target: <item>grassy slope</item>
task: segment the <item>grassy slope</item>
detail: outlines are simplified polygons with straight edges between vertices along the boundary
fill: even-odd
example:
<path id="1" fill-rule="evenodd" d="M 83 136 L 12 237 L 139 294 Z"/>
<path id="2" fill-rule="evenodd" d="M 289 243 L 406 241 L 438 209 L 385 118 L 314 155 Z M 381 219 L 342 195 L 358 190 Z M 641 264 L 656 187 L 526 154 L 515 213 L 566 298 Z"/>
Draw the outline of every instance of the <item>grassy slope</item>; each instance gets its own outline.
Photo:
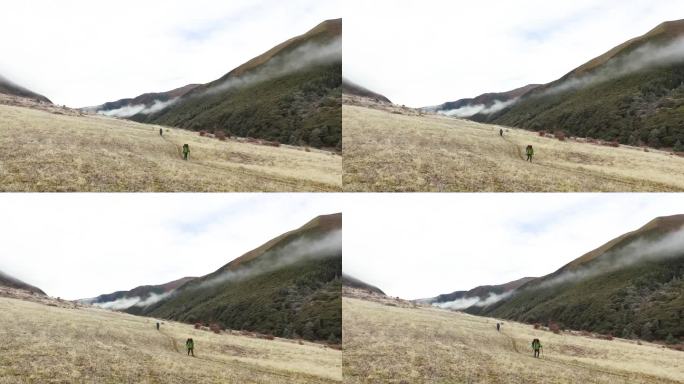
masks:
<path id="1" fill-rule="evenodd" d="M 288 63 L 302 59 L 297 49 L 310 45 L 326 45 L 342 37 L 342 19 L 325 21 L 307 33 L 293 38 L 256 57 L 217 80 L 193 90 L 177 103 L 155 114 L 134 116 L 136 120 L 175 126 L 195 130 L 220 131 L 243 137 L 255 137 L 292 145 L 309 145 L 316 148 L 323 147 L 341 149 L 342 125 L 341 121 L 342 61 L 309 65 L 284 75 L 268 76 L 265 80 L 245 86 L 233 87 L 217 93 L 205 93 L 210 89 L 227 81 L 253 75 L 260 77 L 269 65 L 279 60 Z"/>
<path id="2" fill-rule="evenodd" d="M 615 148 L 571 141 L 562 142 L 523 130 L 509 129 L 503 139 L 498 136 L 499 126 L 482 124 L 464 120 L 431 115 L 419 116 L 408 110 L 401 110 L 395 107 L 392 111 L 345 105 L 343 109 L 344 135 L 344 189 L 348 191 L 634 191 L 684 191 L 684 158 L 657 151 L 646 152 L 632 147 Z M 522 153 L 527 143 L 535 147 L 534 163 L 530 164 L 523 160 Z"/>
<path id="3" fill-rule="evenodd" d="M 318 151 L 306 152 L 300 149 L 287 147 L 276 148 L 234 141 L 221 142 L 189 131 L 165 128 L 165 138 L 159 138 L 159 127 L 122 120 L 92 116 L 70 116 L 53 114 L 38 110 L 0 105 L 0 151 L 6 155 L 0 161 L 0 189 L 7 191 L 328 191 L 341 189 L 341 157 Z M 179 151 L 183 143 L 190 143 L 190 161 L 186 162 L 180 158 Z"/>
<path id="4" fill-rule="evenodd" d="M 615 80 L 597 84 L 579 90 L 550 95 L 528 97 L 510 108 L 492 117 L 490 121 L 499 124 L 520 127 L 537 131 L 542 130 L 551 131 L 561 130 L 573 136 L 596 138 L 606 140 L 617 140 L 623 144 L 636 145 L 642 143 L 655 147 L 673 147 L 677 141 L 684 144 L 684 65 L 652 69 L 632 74 Z"/>
<path id="5" fill-rule="evenodd" d="M 186 384 L 239 382 L 244 383 L 329 383 L 341 381 L 341 352 L 318 345 L 278 339 L 272 341 L 226 333 L 219 335 L 207 331 L 195 330 L 192 326 L 171 322 L 164 322 L 161 333 L 155 330 L 155 319 L 89 308 L 65 308 L 0 297 L 0 360 L 0 384 L 33 383 L 181 383 Z M 185 340 L 189 337 L 194 338 L 196 358 L 187 357 L 183 349 Z"/>
<path id="6" fill-rule="evenodd" d="M 344 352 L 343 357 L 343 370 L 346 383 L 408 382 L 413 383 L 593 383 L 601 384 L 628 383 L 674 383 L 683 381 L 682 352 L 666 349 L 647 343 L 640 345 L 630 341 L 616 339 L 612 341 L 593 339 L 564 333 L 559 335 L 544 331 L 534 330 L 532 326 L 506 321 L 501 332 L 496 332 L 495 324 L 498 320 L 431 308 L 404 308 L 344 297 L 343 303 Z M 541 339 L 544 347 L 544 359 L 533 359 L 529 344 L 534 337 Z"/>
<path id="7" fill-rule="evenodd" d="M 296 256 L 291 252 L 299 252 L 300 241 L 315 241 L 341 228 L 342 219 L 341 214 L 318 216 L 300 228 L 282 235 L 236 259 L 212 273 L 186 284 L 168 299 L 146 308 L 144 313 L 187 322 L 217 323 L 226 328 L 253 331 L 285 337 L 302 337 L 308 340 L 323 340 L 337 344 L 341 339 L 341 297 L 342 253 L 338 252 L 300 259 L 294 263 L 282 265 L 274 270 L 269 268 L 285 257 Z M 243 278 L 233 278 L 217 283 L 210 283 L 230 272 L 246 271 L 261 271 L 254 275 L 250 274 Z"/>
<path id="8" fill-rule="evenodd" d="M 628 233 L 581 257 L 549 275 L 526 284 L 516 294 L 489 307 L 468 309 L 472 313 L 479 313 L 531 323 L 555 321 L 562 327 L 614 335 L 626 338 L 640 338 L 646 340 L 684 340 L 684 324 L 681 320 L 684 310 L 684 257 L 684 252 L 677 257 L 633 264 L 615 271 L 610 271 L 583 279 L 539 287 L 541 283 L 551 281 L 566 272 L 579 273 L 586 271 L 599 271 L 607 266 L 618 265 L 625 256 L 620 251 L 637 241 L 656 241 L 666 234 L 681 228 L 682 216 L 673 216 L 654 220 L 638 230 Z"/>

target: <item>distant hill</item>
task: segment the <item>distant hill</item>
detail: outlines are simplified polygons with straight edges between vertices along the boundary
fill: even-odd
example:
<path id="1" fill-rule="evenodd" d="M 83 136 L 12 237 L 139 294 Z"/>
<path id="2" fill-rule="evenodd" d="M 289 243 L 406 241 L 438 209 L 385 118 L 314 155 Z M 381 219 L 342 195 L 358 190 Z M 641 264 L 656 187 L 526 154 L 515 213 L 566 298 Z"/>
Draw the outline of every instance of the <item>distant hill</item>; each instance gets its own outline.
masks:
<path id="1" fill-rule="evenodd" d="M 634 145 L 646 145 L 657 148 L 673 148 L 677 151 L 684 151 L 684 19 L 663 23 L 642 36 L 630 40 L 589 61 L 555 81 L 538 87 L 523 95 L 517 102 L 491 114 L 474 116 L 476 120 L 535 130 L 564 131 L 567 135 L 599 139 Z"/>
<path id="2" fill-rule="evenodd" d="M 151 113 L 162 109 L 198 86 L 197 84 L 190 84 L 183 87 L 164 92 L 142 94 L 134 98 L 128 98 L 106 103 L 98 106 L 82 108 L 90 112 L 119 117 L 129 117 L 143 113 Z"/>
<path id="3" fill-rule="evenodd" d="M 342 214 L 318 216 L 298 229 L 288 232 L 237 258 L 210 274 L 186 282 L 156 302 L 142 307 L 138 314 L 192 323 L 216 324 L 231 329 L 244 330 L 282 337 L 327 341 L 337 343 L 341 342 L 341 295 L 342 255 L 341 242 Z"/>
<path id="4" fill-rule="evenodd" d="M 342 274 L 342 282 L 343 286 L 351 287 L 353 288 L 362 289 L 372 293 L 376 293 L 382 295 L 387 295 L 383 291 L 375 286 L 371 285 L 353 277 L 345 274 Z"/>
<path id="5" fill-rule="evenodd" d="M 29 292 L 36 293 L 42 295 L 47 295 L 42 290 L 38 288 L 6 274 L 0 271 L 0 286 L 4 286 L 6 287 L 24 290 Z"/>
<path id="6" fill-rule="evenodd" d="M 347 79 L 343 78 L 342 83 L 342 90 L 343 94 L 347 94 L 372 99 L 377 102 L 381 102 L 391 104 L 392 102 L 386 97 L 380 94 L 374 92 Z"/>
<path id="7" fill-rule="evenodd" d="M 532 323 L 556 322 L 562 327 L 614 335 L 618 337 L 676 341 L 684 338 L 684 261 L 684 214 L 657 218 L 638 229 L 621 236 L 578 258 L 549 275 L 529 281 L 519 287 L 510 295 L 490 305 L 479 308 L 468 308 L 466 312 Z"/>
<path id="8" fill-rule="evenodd" d="M 528 84 L 528 85 L 505 92 L 484 93 L 474 98 L 466 98 L 442 104 L 435 107 L 426 107 L 424 109 L 448 115 L 463 117 L 470 117 L 483 114 L 489 114 L 504 108 L 511 103 L 539 86 L 539 84 Z"/>
<path id="9" fill-rule="evenodd" d="M 534 277 L 526 277 L 503 284 L 497 285 L 491 285 L 479 286 L 468 291 L 457 291 L 447 294 L 442 294 L 432 298 L 416 300 L 419 302 L 436 305 L 441 307 L 453 309 L 465 309 L 474 306 L 481 306 L 495 302 L 500 298 L 518 288 L 528 282 L 535 279 Z"/>
<path id="10" fill-rule="evenodd" d="M 234 69 L 219 79 L 206 84 L 187 86 L 193 88 L 173 99 L 164 94 L 159 98 L 147 97 L 143 108 L 131 115 L 136 110 L 124 109 L 126 117 L 137 121 L 211 132 L 222 131 L 227 134 L 243 137 L 251 137 L 295 145 L 306 145 L 318 148 L 341 148 L 342 36 L 342 19 L 325 21 L 305 34 L 290 39 Z M 120 105 L 116 102 L 95 111 L 112 114 L 111 109 Z"/>
<path id="11" fill-rule="evenodd" d="M 36 93 L 18 85 L 12 82 L 1 75 L 0 76 L 0 93 L 11 95 L 15 96 L 28 98 L 47 103 L 52 103 L 49 99 L 42 95 Z"/>
<path id="12" fill-rule="evenodd" d="M 128 291 L 119 291 L 108 294 L 104 294 L 90 299 L 84 299 L 78 301 L 89 304 L 104 308 L 119 310 L 134 314 L 140 314 L 143 308 L 156 302 L 184 284 L 196 278 L 194 277 L 185 277 L 174 281 L 159 285 L 149 285 L 139 286 Z"/>

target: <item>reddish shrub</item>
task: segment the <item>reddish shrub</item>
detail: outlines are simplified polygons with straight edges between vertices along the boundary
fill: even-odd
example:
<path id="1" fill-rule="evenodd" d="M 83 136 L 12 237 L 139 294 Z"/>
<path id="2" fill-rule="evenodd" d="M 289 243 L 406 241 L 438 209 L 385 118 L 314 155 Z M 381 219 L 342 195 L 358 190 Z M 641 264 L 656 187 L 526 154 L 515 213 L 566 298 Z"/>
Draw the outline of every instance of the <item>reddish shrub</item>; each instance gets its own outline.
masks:
<path id="1" fill-rule="evenodd" d="M 309 147 L 305 147 L 305 149 L 303 149 L 307 152 L 310 152 L 310 148 Z"/>
<path id="2" fill-rule="evenodd" d="M 202 136 L 206 136 L 207 134 L 207 132 L 202 130 L 203 131 L 199 131 L 199 135 Z"/>
<path id="3" fill-rule="evenodd" d="M 539 329 L 541 328 L 541 324 L 537 323 L 536 323 L 533 325 L 534 329 Z"/>
<path id="4" fill-rule="evenodd" d="M 201 329 L 202 325 L 201 323 L 196 323 L 194 326 L 195 329 Z"/>
<path id="5" fill-rule="evenodd" d="M 549 330 L 556 334 L 560 334 L 560 326 L 556 323 L 552 321 L 548 323 L 548 326 Z"/>
<path id="6" fill-rule="evenodd" d="M 276 147 L 280 147 L 281 144 L 279 142 L 275 141 L 269 141 L 263 140 L 262 143 L 264 145 Z"/>
<path id="7" fill-rule="evenodd" d="M 226 136 L 224 131 L 216 131 L 215 133 L 215 137 L 221 141 L 225 141 L 226 140 Z"/>
<path id="8" fill-rule="evenodd" d="M 538 132 L 538 134 L 539 136 L 544 137 L 546 135 L 546 131 L 542 131 L 544 130 Z"/>
<path id="9" fill-rule="evenodd" d="M 554 133 L 554 137 L 558 139 L 560 141 L 565 141 L 566 137 L 565 133 L 564 132 L 559 130 Z"/>
<path id="10" fill-rule="evenodd" d="M 269 340 L 273 340 L 276 338 L 272 335 L 266 335 L 265 334 L 264 339 Z"/>
<path id="11" fill-rule="evenodd" d="M 209 327 L 211 331 L 217 334 L 221 334 L 220 333 L 222 329 L 222 328 L 219 324 L 215 323 L 211 323 Z"/>
<path id="12" fill-rule="evenodd" d="M 299 340 L 298 343 L 299 345 L 303 345 L 304 344 L 302 340 Z"/>
<path id="13" fill-rule="evenodd" d="M 648 148 L 644 148 L 643 151 L 646 152 L 650 152 Z"/>

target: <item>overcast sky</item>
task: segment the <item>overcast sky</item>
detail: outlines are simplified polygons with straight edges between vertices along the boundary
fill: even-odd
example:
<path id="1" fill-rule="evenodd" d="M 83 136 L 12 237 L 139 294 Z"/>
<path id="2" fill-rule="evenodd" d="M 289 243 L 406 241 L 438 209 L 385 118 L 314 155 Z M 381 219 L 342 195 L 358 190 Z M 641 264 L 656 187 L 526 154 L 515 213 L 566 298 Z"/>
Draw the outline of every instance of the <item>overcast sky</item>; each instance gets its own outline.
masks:
<path id="1" fill-rule="evenodd" d="M 468 290 L 481 285 L 501 284 L 527 276 L 542 276 L 552 272 L 580 256 L 627 232 L 637 229 L 656 217 L 684 213 L 684 199 L 677 194 L 413 194 L 350 194 L 345 197 L 343 269 L 345 273 L 377 286 L 389 295 L 408 299 L 425 298 L 460 290 Z"/>
<path id="2" fill-rule="evenodd" d="M 146 0 L 89 1 L 85 0 L 3 0 L 0 12 L 0 73 L 14 82 L 46 96 L 56 103 L 76 107 L 91 106 L 148 92 L 166 91 L 191 83 L 204 83 L 217 79 L 241 64 L 290 38 L 308 31 L 324 20 L 341 17 L 339 0 L 293 0 L 285 2 L 274 0 Z"/>
<path id="3" fill-rule="evenodd" d="M 395 103 L 418 107 L 435 105 L 488 92 L 506 91 L 531 83 L 545 83 L 556 79 L 582 64 L 631 38 L 644 34 L 664 21 L 684 18 L 684 0 L 574 0 L 570 1 L 520 0 L 459 1 L 445 0 L 346 0 L 344 12 L 344 76 L 357 83 L 385 95 Z"/>
<path id="4" fill-rule="evenodd" d="M 87 298 L 119 290 L 128 290 L 140 285 L 165 283 L 186 276 L 201 276 L 214 271 L 235 258 L 283 233 L 297 228 L 319 215 L 343 211 L 337 194 L 236 194 L 5 194 L 0 197 L 0 210 L 4 219 L 0 222 L 0 231 L 3 235 L 0 263 L 0 270 L 44 290 L 49 295 L 70 299 Z"/>

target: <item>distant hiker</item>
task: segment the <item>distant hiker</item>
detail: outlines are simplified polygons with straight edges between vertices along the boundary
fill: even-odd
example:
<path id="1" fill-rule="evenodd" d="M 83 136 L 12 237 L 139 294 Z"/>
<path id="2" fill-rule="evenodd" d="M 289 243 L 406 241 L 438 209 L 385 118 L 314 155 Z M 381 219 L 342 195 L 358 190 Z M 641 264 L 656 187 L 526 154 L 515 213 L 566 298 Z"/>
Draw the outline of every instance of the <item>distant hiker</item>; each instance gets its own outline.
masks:
<path id="1" fill-rule="evenodd" d="M 194 356 L 194 342 L 192 338 L 188 338 L 186 342 L 187 354 L 190 355 L 192 354 L 193 358 Z"/>
<path id="2" fill-rule="evenodd" d="M 499 129 L 501 130 L 499 132 L 501 137 L 503 137 L 503 129 Z"/>
<path id="3" fill-rule="evenodd" d="M 157 330 L 161 329 L 160 328 L 160 323 L 158 322 L 157 321 L 156 326 Z"/>
<path id="4" fill-rule="evenodd" d="M 183 156 L 184 160 L 188 160 L 188 155 L 190 151 L 189 149 L 189 145 L 184 143 L 182 153 L 183 151 Z"/>
<path id="5" fill-rule="evenodd" d="M 532 342 L 532 347 L 534 351 L 534 357 L 537 358 L 539 357 L 540 351 L 542 348 L 542 346 L 540 340 L 535 338 Z"/>
<path id="6" fill-rule="evenodd" d="M 496 325 L 497 331 L 500 331 L 500 323 L 497 323 Z"/>
<path id="7" fill-rule="evenodd" d="M 163 129 L 161 128 L 160 127 L 159 132 L 160 136 L 163 136 Z"/>
<path id="8" fill-rule="evenodd" d="M 532 162 L 532 158 L 534 154 L 534 151 L 532 145 L 528 145 L 526 148 L 526 153 L 527 157 L 526 161 Z"/>

